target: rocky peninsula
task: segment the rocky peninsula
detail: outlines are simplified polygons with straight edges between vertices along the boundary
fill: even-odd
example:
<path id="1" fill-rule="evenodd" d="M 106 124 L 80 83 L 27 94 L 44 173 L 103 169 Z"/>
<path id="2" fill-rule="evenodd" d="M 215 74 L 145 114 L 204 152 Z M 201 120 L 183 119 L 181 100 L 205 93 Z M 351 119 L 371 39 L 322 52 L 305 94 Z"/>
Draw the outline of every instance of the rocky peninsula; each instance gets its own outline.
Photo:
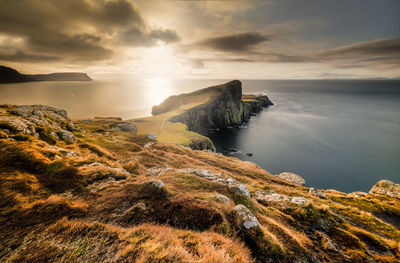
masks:
<path id="1" fill-rule="evenodd" d="M 348 194 L 334 190 L 308 188 L 303 178 L 292 173 L 271 174 L 255 164 L 212 152 L 210 140 L 197 132 L 214 128 L 239 125 L 250 117 L 251 113 L 271 104 L 266 96 L 241 95 L 241 82 L 233 81 L 222 85 L 170 98 L 152 109 L 154 116 L 132 120 L 122 120 L 118 118 L 100 118 L 71 120 L 65 110 L 41 105 L 0 105 L 0 261 L 9 262 L 397 262 L 400 257 L 400 186 L 390 181 L 379 181 L 369 193 L 357 192 Z"/>
<path id="2" fill-rule="evenodd" d="M 44 81 L 89 81 L 93 80 L 85 73 L 73 72 L 42 74 L 36 74 L 32 75 L 26 74 L 21 74 L 15 69 L 3 66 L 0 66 L 0 83 L 16 83 L 21 82 Z"/>

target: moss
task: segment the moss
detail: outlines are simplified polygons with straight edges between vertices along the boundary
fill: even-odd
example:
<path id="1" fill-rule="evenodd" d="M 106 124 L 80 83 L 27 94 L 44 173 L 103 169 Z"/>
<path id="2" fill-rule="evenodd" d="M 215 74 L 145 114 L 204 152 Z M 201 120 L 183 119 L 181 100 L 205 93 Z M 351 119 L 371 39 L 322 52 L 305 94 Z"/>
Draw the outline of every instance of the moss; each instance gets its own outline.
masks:
<path id="1" fill-rule="evenodd" d="M 41 126 L 37 126 L 36 129 L 39 134 L 39 138 L 44 141 L 52 145 L 55 145 L 57 142 L 57 140 L 50 134 L 55 131 L 47 127 Z"/>

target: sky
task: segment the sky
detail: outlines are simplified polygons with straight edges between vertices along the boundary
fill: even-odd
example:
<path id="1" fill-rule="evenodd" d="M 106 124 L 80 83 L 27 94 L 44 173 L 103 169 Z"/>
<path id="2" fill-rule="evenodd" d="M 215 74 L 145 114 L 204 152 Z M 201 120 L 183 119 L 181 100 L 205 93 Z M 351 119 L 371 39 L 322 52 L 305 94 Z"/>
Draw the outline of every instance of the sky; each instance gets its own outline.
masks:
<path id="1" fill-rule="evenodd" d="M 229 0 L 222 1 L 170 0 L 157 1 L 152 0 L 0 0 L 0 65 L 10 66 L 24 73 L 77 72 L 86 72 L 95 77 L 120 76 L 130 76 L 144 78 L 271 79 L 349 78 L 400 77 L 400 0 L 338 0 L 332 1 L 310 0 Z"/>

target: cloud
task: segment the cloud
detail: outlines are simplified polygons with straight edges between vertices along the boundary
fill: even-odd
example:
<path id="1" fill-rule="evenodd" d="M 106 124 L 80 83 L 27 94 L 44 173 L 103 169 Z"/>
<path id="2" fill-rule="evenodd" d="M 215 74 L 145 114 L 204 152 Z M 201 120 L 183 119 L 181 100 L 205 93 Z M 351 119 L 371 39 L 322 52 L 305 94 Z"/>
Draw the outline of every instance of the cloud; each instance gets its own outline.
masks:
<path id="1" fill-rule="evenodd" d="M 246 32 L 242 33 L 230 35 L 208 38 L 195 43 L 196 44 L 191 45 L 196 48 L 203 48 L 208 49 L 225 52 L 231 52 L 235 53 L 246 52 L 250 50 L 254 47 L 270 39 L 269 37 L 257 32 Z"/>
<path id="2" fill-rule="evenodd" d="M 57 61 L 61 59 L 59 57 L 51 56 L 40 55 L 30 54 L 25 53 L 22 51 L 16 51 L 15 53 L 9 54 L 1 54 L 0 52 L 0 60 L 15 62 L 44 62 Z"/>
<path id="3" fill-rule="evenodd" d="M 164 29 L 148 25 L 137 6 L 131 0 L 73 0 L 39 1 L 32 0 L 16 1 L 0 0 L 0 34 L 12 38 L 18 38 L 23 39 L 23 50 L 11 47 L 12 53 L 10 53 L 10 47 L 6 49 L 0 45 L 1 61 L 21 61 L 47 59 L 51 60 L 87 62 L 112 59 L 116 52 L 123 51 L 124 45 L 132 47 L 150 47 L 162 42 L 167 44 L 180 41 L 180 37 L 176 31 L 168 28 Z"/>
<path id="4" fill-rule="evenodd" d="M 285 63 L 316 63 L 329 64 L 336 67 L 351 68 L 373 67 L 386 68 L 400 67 L 400 38 L 389 38 L 364 42 L 360 42 L 331 49 L 323 50 L 314 50 L 304 51 L 284 52 L 277 49 L 270 52 L 259 50 L 254 50 L 245 54 L 234 54 L 231 56 L 223 56 L 216 58 L 202 58 L 206 61 L 242 62 L 262 62 Z"/>

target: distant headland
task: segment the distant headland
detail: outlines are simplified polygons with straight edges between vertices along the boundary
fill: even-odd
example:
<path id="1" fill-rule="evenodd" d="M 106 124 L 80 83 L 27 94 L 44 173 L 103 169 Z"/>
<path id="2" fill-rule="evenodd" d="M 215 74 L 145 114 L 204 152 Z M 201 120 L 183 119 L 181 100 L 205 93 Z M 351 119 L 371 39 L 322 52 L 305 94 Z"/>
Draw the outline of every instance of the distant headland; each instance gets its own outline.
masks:
<path id="1" fill-rule="evenodd" d="M 45 74 L 22 74 L 16 70 L 10 67 L 0 66 L 0 83 L 16 83 L 21 82 L 44 81 L 92 81 L 93 79 L 89 77 L 86 73 L 72 72 L 55 73 Z"/>

